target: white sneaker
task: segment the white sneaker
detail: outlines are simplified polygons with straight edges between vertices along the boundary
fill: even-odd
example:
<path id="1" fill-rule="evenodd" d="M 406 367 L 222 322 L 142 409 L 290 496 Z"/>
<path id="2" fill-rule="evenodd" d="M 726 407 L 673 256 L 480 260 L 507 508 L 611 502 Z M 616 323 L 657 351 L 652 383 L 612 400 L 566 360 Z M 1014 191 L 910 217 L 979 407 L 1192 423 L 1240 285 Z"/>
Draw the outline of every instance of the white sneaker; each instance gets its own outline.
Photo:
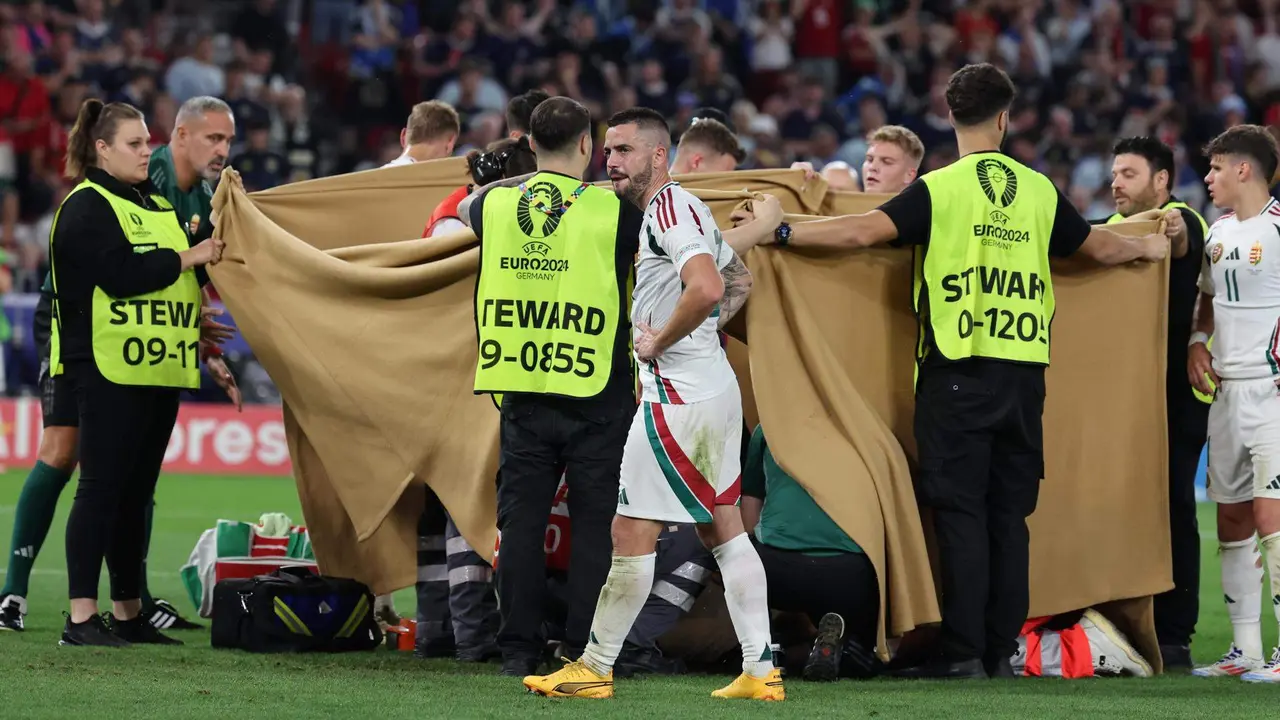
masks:
<path id="1" fill-rule="evenodd" d="M 1280 645 L 1273 650 L 1270 661 L 1260 669 L 1244 673 L 1241 678 L 1244 682 L 1259 683 L 1280 683 Z"/>
<path id="2" fill-rule="evenodd" d="M 1150 677 L 1154 674 L 1151 665 L 1107 618 L 1093 609 L 1085 611 L 1079 623 L 1089 640 L 1094 659 L 1095 669 L 1105 675 L 1127 675 L 1137 677 Z"/>
<path id="3" fill-rule="evenodd" d="M 1233 644 L 1227 654 L 1216 662 L 1210 665 L 1198 667 L 1192 670 L 1192 675 L 1200 677 L 1217 677 L 1240 676 L 1263 668 L 1262 658 L 1252 658 L 1247 656 Z"/>

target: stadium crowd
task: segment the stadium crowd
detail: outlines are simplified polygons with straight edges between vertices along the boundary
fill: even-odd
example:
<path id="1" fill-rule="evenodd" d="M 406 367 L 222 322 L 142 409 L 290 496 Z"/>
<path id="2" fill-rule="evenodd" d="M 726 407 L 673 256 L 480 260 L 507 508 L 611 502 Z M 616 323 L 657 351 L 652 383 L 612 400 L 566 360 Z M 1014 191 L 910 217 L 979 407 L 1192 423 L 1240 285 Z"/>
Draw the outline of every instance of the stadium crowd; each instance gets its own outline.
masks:
<path id="1" fill-rule="evenodd" d="M 741 168 L 784 167 L 799 159 L 821 167 L 840 160 L 858 169 L 866 152 L 865 134 L 887 123 L 914 129 L 928 150 L 921 172 L 944 165 L 956 157 L 942 92 L 947 77 L 963 62 L 991 61 L 1009 71 L 1020 91 L 1007 148 L 1013 156 L 1049 174 L 1089 218 L 1110 214 L 1109 151 L 1113 137 L 1154 134 L 1176 147 L 1175 193 L 1200 210 L 1206 205 L 1201 179 L 1206 169 L 1196 149 L 1227 127 L 1247 121 L 1273 124 L 1280 116 L 1280 47 L 1275 0 L 1136 0 L 1030 0 L 676 0 L 650 1 L 486 0 L 446 3 L 381 0 L 261 0 L 217 3 L 33 0 L 0 6 L 5 66 L 0 82 L 0 177 L 4 197 L 0 237 L 18 292 L 34 292 L 43 278 L 48 227 L 67 184 L 59 175 L 68 129 L 84 96 L 128 100 L 146 111 L 155 144 L 165 143 L 178 104 L 197 95 L 223 96 L 235 110 L 240 130 L 232 161 L 252 189 L 376 166 L 400 154 L 398 133 L 413 103 L 436 97 L 457 107 L 464 125 L 458 155 L 499 138 L 507 99 L 533 86 L 583 101 L 601 124 L 614 111 L 639 104 L 661 110 L 678 131 L 704 105 L 726 112 L 747 154 Z M 603 179 L 603 158 L 596 159 L 589 179 Z"/>
<path id="2" fill-rule="evenodd" d="M 453 154 L 486 148 L 509 133 L 508 102 L 531 88 L 576 99 L 589 110 L 597 137 L 603 139 L 610 115 L 638 105 L 663 113 L 677 138 L 705 108 L 721 113 L 742 151 L 738 169 L 787 167 L 801 161 L 816 170 L 847 167 L 856 185 L 877 130 L 892 124 L 909 128 L 924 145 L 920 174 L 947 166 L 959 158 L 944 89 L 960 65 L 989 62 L 1005 70 L 1018 86 L 1004 149 L 1014 159 L 1049 176 L 1085 217 L 1103 219 L 1115 212 L 1110 162 L 1116 137 L 1155 136 L 1175 150 L 1171 192 L 1211 221 L 1221 214 L 1208 203 L 1202 179 L 1208 166 L 1199 149 L 1230 126 L 1280 121 L 1280 41 L 1277 0 L 1133 0 L 1017 0 L 649 0 L 467 0 L 451 3 L 380 0 L 254 0 L 242 3 L 166 3 L 162 8 L 124 0 L 31 0 L 1 7 L 4 67 L 0 80 L 0 241 L 15 292 L 34 293 L 48 269 L 48 237 L 54 213 L 70 188 L 63 174 L 68 132 L 86 96 L 128 102 L 145 111 L 153 145 L 167 144 L 178 106 L 196 96 L 219 96 L 232 107 L 239 130 L 229 161 L 252 191 L 306 179 L 378 167 L 401 157 L 403 120 L 420 101 L 436 99 L 455 109 L 461 125 Z M 633 635 L 627 647 L 638 670 L 671 670 Z M 597 140 L 585 180 L 605 179 L 604 143 Z M 693 557 L 669 572 L 674 578 L 706 574 Z M 753 467 L 771 463 L 762 436 L 753 442 Z M 6 391 L 15 393 L 27 379 L 11 377 Z M 874 664 L 862 646 L 863 671 Z"/>

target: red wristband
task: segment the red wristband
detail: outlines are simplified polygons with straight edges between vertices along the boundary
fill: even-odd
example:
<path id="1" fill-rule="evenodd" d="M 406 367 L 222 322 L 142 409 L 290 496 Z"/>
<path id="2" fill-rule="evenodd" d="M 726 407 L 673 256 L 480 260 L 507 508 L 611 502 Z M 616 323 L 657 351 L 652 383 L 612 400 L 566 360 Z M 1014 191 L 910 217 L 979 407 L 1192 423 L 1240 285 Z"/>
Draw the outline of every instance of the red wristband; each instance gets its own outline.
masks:
<path id="1" fill-rule="evenodd" d="M 204 346 L 202 353 L 202 361 L 206 362 L 211 358 L 223 357 L 223 350 L 218 346 L 213 344 L 209 344 Z"/>

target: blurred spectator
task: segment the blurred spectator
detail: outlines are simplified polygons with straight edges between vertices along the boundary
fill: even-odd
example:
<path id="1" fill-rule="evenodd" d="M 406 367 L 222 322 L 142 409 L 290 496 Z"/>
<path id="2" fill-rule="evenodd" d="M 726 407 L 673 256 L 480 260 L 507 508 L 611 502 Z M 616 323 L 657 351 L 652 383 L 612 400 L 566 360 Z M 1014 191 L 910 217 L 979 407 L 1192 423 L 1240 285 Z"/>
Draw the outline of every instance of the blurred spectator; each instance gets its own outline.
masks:
<path id="1" fill-rule="evenodd" d="M 166 74 L 165 81 L 166 91 L 178 105 L 193 97 L 202 96 L 221 96 L 225 87 L 225 74 L 222 68 L 214 62 L 214 40 L 206 35 L 188 40 L 193 41 L 190 52 L 173 63 Z"/>
<path id="2" fill-rule="evenodd" d="M 681 87 L 681 91 L 693 94 L 700 105 L 707 105 L 728 112 L 732 105 L 743 96 L 742 86 L 735 77 L 723 71 L 723 52 L 718 46 L 710 46 L 698 58 L 694 75 Z"/>
<path id="3" fill-rule="evenodd" d="M 758 14 L 750 18 L 748 28 L 752 41 L 751 71 L 750 85 L 753 102 L 760 103 L 777 90 L 781 71 L 792 65 L 793 59 L 791 46 L 795 31 L 794 22 L 784 12 L 782 0 L 763 0 Z"/>
<path id="4" fill-rule="evenodd" d="M 287 71 L 287 59 L 291 54 L 291 38 L 278 10 L 276 0 L 251 0 L 236 17 L 231 28 L 231 34 L 234 39 L 234 50 L 236 58 L 248 61 L 251 55 L 262 51 L 269 52 L 274 62 L 270 70 L 280 73 Z"/>
<path id="5" fill-rule="evenodd" d="M 257 118 L 242 123 L 246 137 L 246 149 L 232 159 L 231 164 L 240 174 L 246 190 L 250 192 L 269 189 L 287 182 L 292 172 L 287 158 L 270 148 L 270 123 Z"/>

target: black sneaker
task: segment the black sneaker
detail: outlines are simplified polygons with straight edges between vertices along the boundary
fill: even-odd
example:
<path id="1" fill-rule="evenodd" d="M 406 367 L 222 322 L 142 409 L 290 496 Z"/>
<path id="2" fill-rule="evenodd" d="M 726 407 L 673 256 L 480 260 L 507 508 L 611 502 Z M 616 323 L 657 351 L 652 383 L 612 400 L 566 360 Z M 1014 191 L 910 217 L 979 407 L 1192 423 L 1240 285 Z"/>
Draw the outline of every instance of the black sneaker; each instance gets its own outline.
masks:
<path id="1" fill-rule="evenodd" d="M 419 637 L 416 642 L 413 656 L 419 659 L 456 658 L 457 650 L 454 640 L 450 637 L 446 638 L 431 638 Z"/>
<path id="2" fill-rule="evenodd" d="M 821 618 L 813 647 L 804 668 L 803 677 L 810 681 L 835 681 L 839 676 L 845 626 L 844 619 L 837 613 L 828 613 Z"/>
<path id="3" fill-rule="evenodd" d="M 523 657 L 505 658 L 502 665 L 501 675 L 511 677 L 524 677 L 537 674 L 539 666 L 538 659 Z"/>
<path id="4" fill-rule="evenodd" d="M 156 598 L 150 605 L 143 608 L 141 616 L 146 618 L 151 626 L 158 630 L 199 630 L 202 626 L 183 618 L 172 604 L 165 600 Z"/>
<path id="5" fill-rule="evenodd" d="M 108 612 L 108 624 L 111 630 L 115 635 L 128 642 L 134 644 L 183 645 L 182 641 L 167 636 L 162 633 L 140 615 L 130 620 L 118 620 Z"/>
<path id="6" fill-rule="evenodd" d="M 20 632 L 24 631 L 24 617 L 27 611 L 26 599 L 18 595 L 7 594 L 0 597 L 0 631 L 11 631 Z"/>
<path id="7" fill-rule="evenodd" d="M 845 639 L 841 657 L 841 676 L 861 680 L 869 679 L 880 675 L 884 669 L 884 665 L 872 650 L 865 647 L 854 638 L 850 637 Z"/>
<path id="8" fill-rule="evenodd" d="M 1166 672 L 1188 670 L 1192 668 L 1193 664 L 1189 646 L 1170 644 L 1161 644 L 1159 647 L 1161 654 L 1164 668 Z M 0 611 L 0 619 L 4 613 Z M 0 610 L 4 606 L 0 604 Z"/>
<path id="9" fill-rule="evenodd" d="M 72 623 L 69 614 L 65 613 L 66 621 L 59 645 L 66 646 L 130 647 L 131 643 L 115 634 L 108 626 L 106 621 L 101 615 L 94 615 L 84 622 L 80 623 Z"/>
<path id="10" fill-rule="evenodd" d="M 501 651 L 494 642 L 474 647 L 464 647 L 457 649 L 456 658 L 460 662 L 486 663 L 493 659 L 501 658 Z"/>
<path id="11" fill-rule="evenodd" d="M 624 678 L 647 674 L 658 675 L 679 675 L 687 672 L 687 668 L 684 662 L 678 658 L 669 658 L 664 655 L 656 648 L 645 648 L 625 642 L 623 647 L 613 667 L 615 677 Z"/>

